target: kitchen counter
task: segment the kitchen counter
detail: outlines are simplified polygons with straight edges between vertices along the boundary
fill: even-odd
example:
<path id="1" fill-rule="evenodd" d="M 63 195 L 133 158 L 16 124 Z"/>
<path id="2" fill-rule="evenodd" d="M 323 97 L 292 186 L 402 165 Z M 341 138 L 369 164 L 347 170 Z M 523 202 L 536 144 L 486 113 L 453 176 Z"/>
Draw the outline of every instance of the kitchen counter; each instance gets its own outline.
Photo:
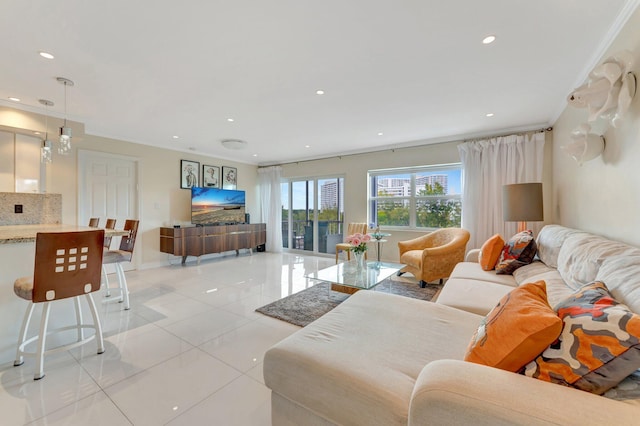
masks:
<path id="1" fill-rule="evenodd" d="M 101 228 L 93 228 L 85 226 L 68 225 L 60 224 L 40 224 L 38 225 L 14 225 L 0 226 L 0 244 L 22 243 L 27 242 L 34 242 L 38 232 L 61 232 L 86 231 Z M 105 229 L 105 236 L 120 236 L 127 235 L 129 231 L 119 230 Z"/>

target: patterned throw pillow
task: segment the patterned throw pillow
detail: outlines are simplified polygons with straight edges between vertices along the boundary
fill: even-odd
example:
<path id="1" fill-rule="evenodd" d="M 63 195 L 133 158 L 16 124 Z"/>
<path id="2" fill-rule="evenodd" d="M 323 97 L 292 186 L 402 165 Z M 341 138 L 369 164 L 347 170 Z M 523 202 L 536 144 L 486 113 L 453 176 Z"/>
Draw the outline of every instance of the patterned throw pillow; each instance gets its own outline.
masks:
<path id="1" fill-rule="evenodd" d="M 573 387 L 601 395 L 640 368 L 640 316 L 632 312 L 624 305 L 614 300 L 603 282 L 594 282 L 583 287 L 557 305 L 556 309 L 564 324 L 563 330 L 557 342 L 552 344 L 533 361 L 524 367 L 522 373 L 528 376 L 551 382 Z"/>
<path id="2" fill-rule="evenodd" d="M 504 246 L 497 264 L 495 268 L 497 274 L 511 274 L 517 269 L 528 264 L 532 263 L 537 251 L 536 243 L 531 230 L 527 230 L 514 235 Z"/>
<path id="3" fill-rule="evenodd" d="M 545 281 L 540 281 L 519 286 L 503 297 L 497 305 L 482 321 L 473 336 L 469 345 L 464 360 L 510 371 L 516 372 L 542 352 L 546 347 L 558 338 L 562 329 L 562 321 L 547 303 Z"/>
<path id="4" fill-rule="evenodd" d="M 504 246 L 505 242 L 499 234 L 495 234 L 486 241 L 482 246 L 479 254 L 478 261 L 483 270 L 488 271 L 495 269 L 495 266 L 498 260 Z"/>

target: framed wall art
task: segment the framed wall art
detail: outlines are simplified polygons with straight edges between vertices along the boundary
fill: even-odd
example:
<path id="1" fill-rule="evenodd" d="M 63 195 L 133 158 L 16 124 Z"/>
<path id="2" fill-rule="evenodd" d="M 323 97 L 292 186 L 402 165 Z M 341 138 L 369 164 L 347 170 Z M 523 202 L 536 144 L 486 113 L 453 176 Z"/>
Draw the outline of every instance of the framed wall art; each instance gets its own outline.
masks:
<path id="1" fill-rule="evenodd" d="M 237 189 L 237 169 L 233 167 L 223 166 L 222 169 L 222 189 L 230 189 L 234 190 Z"/>
<path id="2" fill-rule="evenodd" d="M 203 187 L 220 188 L 220 167 L 209 165 L 202 165 L 202 175 Z"/>
<path id="3" fill-rule="evenodd" d="M 199 172 L 200 164 L 201 163 L 187 160 L 181 160 L 180 166 L 181 186 L 182 189 L 188 189 L 199 186 Z"/>

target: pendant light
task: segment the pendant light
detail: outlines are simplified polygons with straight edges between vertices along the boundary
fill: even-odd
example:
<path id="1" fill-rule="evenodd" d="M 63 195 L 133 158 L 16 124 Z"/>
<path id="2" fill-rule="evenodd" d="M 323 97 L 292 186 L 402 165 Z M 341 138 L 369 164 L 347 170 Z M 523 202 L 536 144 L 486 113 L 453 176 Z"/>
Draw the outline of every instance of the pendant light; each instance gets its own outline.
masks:
<path id="1" fill-rule="evenodd" d="M 52 144 L 50 140 L 48 140 L 48 112 L 47 108 L 51 106 L 55 106 L 53 102 L 45 99 L 39 99 L 39 103 L 45 106 L 45 137 L 42 142 L 41 153 L 41 163 L 47 163 L 47 164 L 52 162 Z"/>
<path id="2" fill-rule="evenodd" d="M 71 149 L 71 145 L 72 129 L 67 126 L 67 99 L 66 92 L 67 86 L 74 86 L 74 82 L 68 79 L 61 77 L 56 77 L 57 81 L 64 85 L 64 123 L 60 130 L 60 137 L 59 142 L 58 153 L 62 155 L 68 155 Z"/>

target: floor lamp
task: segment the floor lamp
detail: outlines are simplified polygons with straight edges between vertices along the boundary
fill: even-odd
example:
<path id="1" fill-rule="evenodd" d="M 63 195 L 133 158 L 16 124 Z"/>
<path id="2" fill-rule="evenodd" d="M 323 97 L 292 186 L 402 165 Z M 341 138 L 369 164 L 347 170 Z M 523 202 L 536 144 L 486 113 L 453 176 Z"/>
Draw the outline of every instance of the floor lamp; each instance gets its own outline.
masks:
<path id="1" fill-rule="evenodd" d="M 523 183 L 519 184 L 503 185 L 503 218 L 505 222 L 518 222 L 518 232 L 526 231 L 527 227 L 527 221 L 543 221 L 543 206 L 542 183 Z"/>

